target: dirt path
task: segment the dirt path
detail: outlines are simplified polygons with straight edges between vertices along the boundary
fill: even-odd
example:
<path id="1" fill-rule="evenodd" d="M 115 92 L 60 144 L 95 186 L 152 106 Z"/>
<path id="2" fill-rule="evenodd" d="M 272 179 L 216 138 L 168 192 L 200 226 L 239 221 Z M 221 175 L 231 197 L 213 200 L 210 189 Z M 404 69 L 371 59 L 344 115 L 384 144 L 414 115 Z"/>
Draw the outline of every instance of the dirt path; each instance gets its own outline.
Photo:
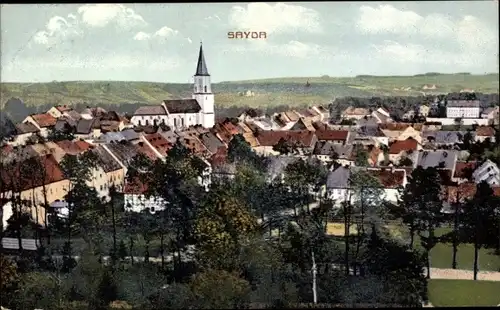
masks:
<path id="1" fill-rule="evenodd" d="M 430 275 L 431 273 L 431 279 L 446 279 L 467 280 L 473 280 L 473 271 L 469 270 L 451 269 L 431 268 Z M 478 280 L 496 281 L 500 281 L 500 272 L 482 271 L 478 271 Z"/>

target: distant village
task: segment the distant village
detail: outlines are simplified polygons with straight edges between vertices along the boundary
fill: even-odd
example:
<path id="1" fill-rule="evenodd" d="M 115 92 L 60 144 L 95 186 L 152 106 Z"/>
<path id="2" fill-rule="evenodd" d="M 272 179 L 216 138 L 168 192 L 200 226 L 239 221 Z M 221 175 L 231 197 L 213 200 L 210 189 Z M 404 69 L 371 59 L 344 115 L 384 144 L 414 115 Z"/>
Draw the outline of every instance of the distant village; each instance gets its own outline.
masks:
<path id="1" fill-rule="evenodd" d="M 482 108 L 479 100 L 436 99 L 434 103 L 420 106 L 404 114 L 402 123 L 394 121 L 390 110 L 383 107 L 376 109 L 349 107 L 341 112 L 329 107 L 318 106 L 279 112 L 268 116 L 252 108 L 237 117 L 215 122 L 214 97 L 202 49 L 200 47 L 192 98 L 176 100 L 164 100 L 161 104 L 139 107 L 131 117 L 97 107 L 90 107 L 82 111 L 76 111 L 70 106 L 54 106 L 44 113 L 29 115 L 1 142 L 1 197 L 3 228 L 12 214 L 11 198 L 14 191 L 19 192 L 21 198 L 40 206 L 49 204 L 55 212 L 63 216 L 68 210 L 64 200 L 71 182 L 65 177 L 60 165 L 65 156 L 92 152 L 97 160 L 89 185 L 95 188 L 102 199 L 108 199 L 110 186 L 114 185 L 124 196 L 125 211 L 139 212 L 147 208 L 153 213 L 164 207 L 165 203 L 154 197 L 145 197 L 147 185 L 126 180 L 127 172 L 134 157 L 140 153 L 153 161 L 164 160 L 175 143 L 180 143 L 206 162 L 206 178 L 199 181 L 207 187 L 214 178 L 234 176 L 236 168 L 226 160 L 229 142 L 237 135 L 243 138 L 257 154 L 269 158 L 269 174 L 274 178 L 283 174 L 286 165 L 299 158 L 318 161 L 327 166 L 330 170 L 324 189 L 324 196 L 333 199 L 343 197 L 348 189 L 349 174 L 354 169 L 365 169 L 383 184 L 387 201 L 397 203 L 401 187 L 406 185 L 408 177 L 417 166 L 438 168 L 445 180 L 443 201 L 450 203 L 457 199 L 466 199 L 474 195 L 477 184 L 485 180 L 500 196 L 500 169 L 494 161 L 471 157 L 464 144 L 482 143 L 486 145 L 493 145 L 497 136 L 495 128 L 499 121 L 499 106 Z M 41 178 L 21 177 L 20 172 L 33 163 L 33 158 L 41 164 L 45 175 Z M 33 220 L 46 226 L 45 213 L 39 208 L 31 211 Z M 445 117 L 432 117 L 439 108 L 446 113 Z M 60 139 L 69 134 L 73 139 Z"/>

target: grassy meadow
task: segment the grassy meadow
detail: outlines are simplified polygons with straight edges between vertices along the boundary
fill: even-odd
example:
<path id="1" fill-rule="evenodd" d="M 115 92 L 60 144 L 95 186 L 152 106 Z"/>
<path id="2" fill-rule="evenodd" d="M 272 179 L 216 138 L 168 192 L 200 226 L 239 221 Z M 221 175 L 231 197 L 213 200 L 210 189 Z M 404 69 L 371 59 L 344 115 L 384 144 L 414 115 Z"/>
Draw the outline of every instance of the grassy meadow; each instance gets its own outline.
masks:
<path id="1" fill-rule="evenodd" d="M 467 88 L 484 93 L 497 93 L 499 89 L 499 74 L 474 75 L 457 73 L 459 74 L 429 74 L 413 76 L 394 76 L 390 77 L 376 76 L 363 76 L 338 78 L 329 76 L 266 79 L 215 83 L 213 87 L 216 96 L 215 100 L 218 108 L 236 107 L 240 106 L 269 107 L 282 105 L 299 106 L 329 103 L 335 97 L 407 96 L 416 96 L 424 94 L 457 92 L 462 89 Z M 79 103 L 98 104 L 114 104 L 118 105 L 138 103 L 143 104 L 159 104 L 161 100 L 190 97 L 192 88 L 190 84 L 180 84 L 149 82 L 106 81 L 76 81 L 58 82 L 54 81 L 49 83 L 0 83 L 0 103 L 2 107 L 9 98 L 20 98 L 29 106 Z M 436 90 L 425 90 L 421 88 L 425 85 L 436 85 Z M 250 96 L 246 96 L 247 91 L 253 92 Z M 310 84 L 307 88 L 306 82 Z"/>

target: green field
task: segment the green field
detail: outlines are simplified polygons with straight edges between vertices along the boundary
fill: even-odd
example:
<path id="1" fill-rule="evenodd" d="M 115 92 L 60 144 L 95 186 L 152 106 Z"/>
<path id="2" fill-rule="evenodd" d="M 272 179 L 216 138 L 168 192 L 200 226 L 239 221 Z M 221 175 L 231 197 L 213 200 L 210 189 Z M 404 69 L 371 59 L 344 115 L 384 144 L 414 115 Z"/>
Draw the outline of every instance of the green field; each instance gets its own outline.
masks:
<path id="1" fill-rule="evenodd" d="M 500 282 L 486 281 L 456 280 L 433 279 L 428 282 L 429 301 L 436 307 L 471 306 L 497 306 L 500 302 Z"/>
<path id="2" fill-rule="evenodd" d="M 431 251 L 430 260 L 431 258 L 431 266 L 435 268 L 452 268 L 452 261 L 453 249 L 451 243 L 438 243 Z M 479 254 L 479 271 L 500 271 L 500 256 L 494 254 L 492 249 L 480 249 Z M 457 257 L 457 268 L 460 269 L 473 270 L 474 256 L 474 248 L 472 244 L 460 244 L 458 248 Z M 394 232 L 394 235 L 402 236 L 404 239 L 409 240 L 407 228 L 400 226 L 398 229 L 398 233 Z M 436 232 L 437 236 L 444 234 L 451 231 L 451 228 L 439 228 Z M 421 243 L 417 235 L 414 242 L 415 247 L 421 248 Z"/>
<path id="3" fill-rule="evenodd" d="M 499 93 L 499 74 L 478 75 L 462 74 L 426 74 L 428 75 L 383 77 L 375 76 L 361 76 L 349 78 L 321 77 L 306 77 L 269 79 L 215 83 L 213 87 L 216 96 L 216 105 L 220 108 L 235 106 L 269 107 L 282 105 L 297 106 L 321 104 L 326 104 L 336 97 L 366 97 L 387 95 L 392 96 L 411 96 L 422 95 L 422 92 L 431 93 L 442 93 L 457 92 L 465 88 L 473 89 L 477 92 L 488 93 Z M 189 97 L 192 89 L 190 84 L 179 84 L 148 82 L 105 81 L 88 81 L 84 82 L 71 81 L 67 82 L 35 83 L 0 83 L 0 105 L 4 105 L 9 98 L 21 98 L 27 105 L 64 104 L 80 103 L 97 104 L 130 104 L 134 103 L 149 104 L 158 104 L 162 100 Z M 436 90 L 422 90 L 423 85 L 436 85 Z M 253 96 L 245 96 L 246 91 L 253 91 Z M 309 80 L 310 86 L 305 86 Z"/>

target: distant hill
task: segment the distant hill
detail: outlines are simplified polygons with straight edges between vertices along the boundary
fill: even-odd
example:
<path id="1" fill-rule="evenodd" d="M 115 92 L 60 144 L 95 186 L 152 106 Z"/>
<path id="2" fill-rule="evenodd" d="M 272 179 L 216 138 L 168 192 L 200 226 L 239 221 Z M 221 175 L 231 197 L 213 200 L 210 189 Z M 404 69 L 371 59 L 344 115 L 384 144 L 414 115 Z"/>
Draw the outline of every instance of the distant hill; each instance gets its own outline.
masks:
<path id="1" fill-rule="evenodd" d="M 245 106 L 266 107 L 284 105 L 292 106 L 322 104 L 330 102 L 334 98 L 349 97 L 396 96 L 418 96 L 424 94 L 457 92 L 466 88 L 485 93 L 499 93 L 499 74 L 473 75 L 466 73 L 448 74 L 428 73 L 414 76 L 393 76 L 389 77 L 364 75 L 350 78 L 339 78 L 326 76 L 266 79 L 246 81 L 223 82 L 214 84 L 213 88 L 216 94 L 216 105 L 220 108 L 239 106 Z M 29 106 L 68 104 L 87 104 L 91 105 L 102 104 L 121 105 L 126 104 L 159 104 L 163 99 L 185 98 L 191 95 L 192 88 L 191 84 L 180 84 L 145 82 L 108 81 L 70 81 L 66 82 L 36 83 L 0 83 L 0 103 L 2 108 L 8 100 L 12 98 L 20 99 Z M 435 85 L 436 89 L 422 89 L 426 85 Z"/>

